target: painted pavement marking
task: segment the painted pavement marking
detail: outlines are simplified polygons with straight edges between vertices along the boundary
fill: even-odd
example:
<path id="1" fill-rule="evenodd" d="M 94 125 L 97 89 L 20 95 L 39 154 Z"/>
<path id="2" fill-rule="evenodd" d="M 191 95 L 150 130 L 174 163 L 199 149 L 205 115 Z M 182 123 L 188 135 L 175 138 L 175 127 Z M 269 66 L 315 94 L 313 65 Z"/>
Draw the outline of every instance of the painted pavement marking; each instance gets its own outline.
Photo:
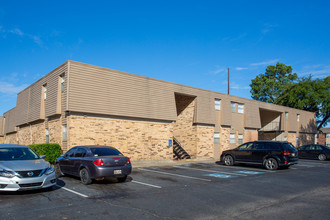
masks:
<path id="1" fill-rule="evenodd" d="M 212 174 L 204 174 L 204 176 L 206 176 L 218 178 L 226 178 L 224 179 L 229 178 L 234 178 L 238 176 L 235 176 L 226 174 L 214 173 Z"/>
<path id="2" fill-rule="evenodd" d="M 256 171 L 244 170 L 241 170 L 237 171 L 233 171 L 236 173 L 246 174 L 253 175 L 260 174 L 264 174 L 264 172 Z"/>
<path id="3" fill-rule="evenodd" d="M 73 190 L 69 189 L 68 188 L 57 185 L 59 188 L 60 186 L 60 188 L 75 194 L 85 198 L 88 198 L 88 196 L 84 194 L 77 192 Z"/>
<path id="4" fill-rule="evenodd" d="M 204 181 L 211 181 L 210 179 L 206 179 L 194 177 L 182 175 L 170 173 L 160 171 L 152 170 L 141 168 L 138 169 L 141 170 L 145 171 L 158 173 L 166 175 L 178 176 L 179 177 L 193 179 Z"/>
<path id="5" fill-rule="evenodd" d="M 131 182 L 139 184 L 148 186 L 158 188 L 163 188 L 160 186 L 150 184 L 137 181 L 133 180 Z"/>
<path id="6" fill-rule="evenodd" d="M 236 173 L 225 172 L 221 171 L 215 170 L 202 169 L 189 167 L 179 166 L 173 166 L 173 167 L 185 169 L 189 169 L 202 171 L 207 172 L 218 172 L 229 175 L 236 175 L 243 176 L 247 176 L 247 175 Z"/>

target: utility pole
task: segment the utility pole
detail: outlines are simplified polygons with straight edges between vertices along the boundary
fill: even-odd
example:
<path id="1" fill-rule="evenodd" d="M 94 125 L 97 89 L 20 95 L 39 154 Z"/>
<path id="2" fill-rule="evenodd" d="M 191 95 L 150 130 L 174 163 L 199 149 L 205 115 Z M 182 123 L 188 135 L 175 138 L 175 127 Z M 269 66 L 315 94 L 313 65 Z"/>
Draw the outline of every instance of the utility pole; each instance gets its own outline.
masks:
<path id="1" fill-rule="evenodd" d="M 230 93 L 230 80 L 229 77 L 230 79 L 229 75 L 230 77 L 229 69 L 228 67 L 228 96 Z"/>

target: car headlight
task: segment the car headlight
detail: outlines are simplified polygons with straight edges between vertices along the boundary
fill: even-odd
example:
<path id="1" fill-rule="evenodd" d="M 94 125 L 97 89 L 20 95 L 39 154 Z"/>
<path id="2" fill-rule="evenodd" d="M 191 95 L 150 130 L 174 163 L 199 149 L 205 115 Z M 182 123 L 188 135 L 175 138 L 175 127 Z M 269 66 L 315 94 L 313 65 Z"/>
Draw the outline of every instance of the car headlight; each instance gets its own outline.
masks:
<path id="1" fill-rule="evenodd" d="M 0 177 L 4 177 L 11 178 L 15 176 L 16 176 L 14 172 L 10 171 L 8 171 L 3 169 L 1 170 L 0 171 Z"/>
<path id="2" fill-rule="evenodd" d="M 47 169 L 45 173 L 46 175 L 50 175 L 50 174 L 54 173 L 55 170 L 53 170 L 55 169 L 51 167 Z"/>

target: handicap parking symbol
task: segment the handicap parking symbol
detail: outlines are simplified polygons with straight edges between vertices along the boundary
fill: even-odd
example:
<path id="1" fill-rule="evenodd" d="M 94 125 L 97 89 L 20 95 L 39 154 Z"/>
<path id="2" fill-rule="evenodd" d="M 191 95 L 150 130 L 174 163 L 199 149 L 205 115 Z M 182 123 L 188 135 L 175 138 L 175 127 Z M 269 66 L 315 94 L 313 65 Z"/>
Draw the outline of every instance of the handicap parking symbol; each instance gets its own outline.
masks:
<path id="1" fill-rule="evenodd" d="M 245 174 L 249 174 L 253 175 L 258 174 L 262 174 L 265 172 L 252 171 L 243 170 L 239 171 L 233 171 L 236 173 Z"/>
<path id="2" fill-rule="evenodd" d="M 234 176 L 226 174 L 214 173 L 212 174 L 206 174 L 203 176 L 207 176 L 219 178 L 231 178 L 236 176 Z"/>

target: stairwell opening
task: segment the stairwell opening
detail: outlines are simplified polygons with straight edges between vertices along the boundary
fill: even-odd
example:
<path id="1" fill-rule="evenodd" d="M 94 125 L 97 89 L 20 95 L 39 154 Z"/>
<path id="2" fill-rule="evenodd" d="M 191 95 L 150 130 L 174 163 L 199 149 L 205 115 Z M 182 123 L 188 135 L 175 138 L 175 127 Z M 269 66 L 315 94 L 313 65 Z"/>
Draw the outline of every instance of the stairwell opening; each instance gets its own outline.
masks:
<path id="1" fill-rule="evenodd" d="M 177 114 L 177 120 L 173 124 L 173 159 L 186 159 L 195 158 L 197 154 L 196 139 L 196 128 L 194 125 L 194 119 L 196 103 L 196 96 L 186 95 L 188 94 L 175 93 L 175 98 Z"/>

